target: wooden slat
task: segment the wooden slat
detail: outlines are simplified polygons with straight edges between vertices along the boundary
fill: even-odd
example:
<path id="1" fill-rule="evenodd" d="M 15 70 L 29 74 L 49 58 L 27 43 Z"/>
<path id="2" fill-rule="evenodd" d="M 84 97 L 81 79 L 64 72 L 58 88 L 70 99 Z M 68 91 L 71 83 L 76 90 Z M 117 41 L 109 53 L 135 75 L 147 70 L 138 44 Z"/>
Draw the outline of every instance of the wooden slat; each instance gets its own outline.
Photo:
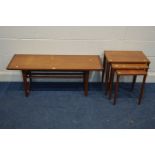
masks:
<path id="1" fill-rule="evenodd" d="M 81 75 L 34 75 L 30 76 L 30 78 L 83 78 L 83 76 Z"/>
<path id="2" fill-rule="evenodd" d="M 69 73 L 67 72 L 65 73 L 60 73 L 62 72 L 57 73 L 53 72 L 55 73 L 51 72 L 53 73 L 40 72 L 33 72 L 35 73 L 31 72 L 31 75 L 48 75 L 46 76 L 51 75 L 83 75 L 83 73 L 75 73 L 77 72 L 73 73 Z"/>

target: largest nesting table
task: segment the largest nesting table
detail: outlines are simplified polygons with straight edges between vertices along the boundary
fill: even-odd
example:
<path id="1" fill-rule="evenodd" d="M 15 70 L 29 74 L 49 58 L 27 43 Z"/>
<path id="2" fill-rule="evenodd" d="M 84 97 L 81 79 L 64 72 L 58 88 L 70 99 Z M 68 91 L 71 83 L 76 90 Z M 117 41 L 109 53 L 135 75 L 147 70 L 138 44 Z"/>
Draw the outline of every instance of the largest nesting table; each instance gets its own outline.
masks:
<path id="1" fill-rule="evenodd" d="M 28 96 L 30 92 L 30 85 L 33 77 L 34 78 L 83 78 L 84 86 L 84 93 L 86 97 L 88 94 L 88 88 L 89 72 L 92 71 L 102 71 L 103 69 L 101 61 L 99 56 L 95 55 L 39 55 L 17 54 L 15 55 L 14 55 L 7 68 L 9 70 L 19 70 L 22 72 L 23 82 L 24 86 L 25 96 Z"/>

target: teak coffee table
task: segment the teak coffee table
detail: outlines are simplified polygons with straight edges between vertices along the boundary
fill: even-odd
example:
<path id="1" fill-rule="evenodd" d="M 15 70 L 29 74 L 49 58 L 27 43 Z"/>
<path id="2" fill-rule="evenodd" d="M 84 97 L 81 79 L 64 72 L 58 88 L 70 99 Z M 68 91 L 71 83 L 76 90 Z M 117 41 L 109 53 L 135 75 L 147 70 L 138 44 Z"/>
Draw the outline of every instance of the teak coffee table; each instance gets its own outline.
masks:
<path id="1" fill-rule="evenodd" d="M 102 71 L 103 69 L 101 61 L 99 56 L 95 55 L 33 55 L 17 54 L 15 55 L 14 55 L 7 68 L 9 70 L 21 70 L 22 72 L 24 86 L 25 96 L 28 96 L 30 92 L 30 86 L 32 78 L 83 78 L 84 84 L 84 93 L 86 97 L 88 94 L 88 88 L 89 72 L 92 71 Z"/>

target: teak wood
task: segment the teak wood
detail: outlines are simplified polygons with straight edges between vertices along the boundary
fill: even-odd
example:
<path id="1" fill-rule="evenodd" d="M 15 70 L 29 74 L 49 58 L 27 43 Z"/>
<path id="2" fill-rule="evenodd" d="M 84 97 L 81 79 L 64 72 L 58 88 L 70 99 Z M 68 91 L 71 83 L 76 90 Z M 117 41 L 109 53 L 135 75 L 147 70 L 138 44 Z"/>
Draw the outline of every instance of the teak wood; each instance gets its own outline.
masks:
<path id="1" fill-rule="evenodd" d="M 10 63 L 7 68 L 10 70 L 50 70 L 80 70 L 78 71 L 85 70 L 101 70 L 102 68 L 101 61 L 99 57 L 100 56 L 92 55 L 26 55 L 18 54 L 13 57 L 11 62 Z"/>
<path id="2" fill-rule="evenodd" d="M 112 64 L 112 68 L 116 70 L 120 69 L 124 69 L 127 70 L 128 68 L 128 70 L 132 69 L 136 70 L 137 68 L 137 70 L 142 69 L 148 69 L 148 65 L 146 64 Z"/>
<path id="3" fill-rule="evenodd" d="M 137 77 L 138 70 L 140 72 L 144 70 L 147 71 L 148 69 L 148 65 L 144 64 L 112 64 L 111 67 L 110 79 L 109 86 L 108 91 L 109 89 L 109 99 L 111 99 L 112 95 L 112 87 L 115 73 L 117 70 L 121 70 L 123 74 L 123 70 L 125 70 L 126 73 L 128 70 L 128 73 L 132 72 L 133 74 L 132 73 L 133 77 L 133 80 L 131 90 L 135 89 L 134 88 L 134 87 Z M 133 70 L 137 71 L 136 72 L 136 74 L 133 73 Z"/>
<path id="4" fill-rule="evenodd" d="M 117 63 L 118 64 L 143 64 L 148 66 L 149 67 L 150 62 L 148 58 L 147 58 L 143 52 L 144 51 L 104 51 L 104 55 L 103 66 L 104 69 L 102 73 L 102 82 L 106 83 L 105 84 L 106 89 L 105 94 L 109 93 L 108 92 L 110 82 L 110 78 L 112 67 L 112 65 Z M 135 77 L 136 78 L 135 76 L 133 81 L 135 81 Z M 132 66 L 129 67 L 132 68 Z"/>
<path id="5" fill-rule="evenodd" d="M 117 79 L 115 83 L 115 89 L 114 102 L 114 106 L 116 103 L 116 99 L 118 95 L 118 89 L 120 76 L 133 76 L 134 75 L 139 76 L 143 76 L 143 80 L 140 93 L 138 103 L 139 105 L 141 102 L 144 91 L 144 87 L 147 75 L 147 71 L 143 70 L 118 70 L 116 71 Z"/>
<path id="6" fill-rule="evenodd" d="M 149 67 L 150 62 L 149 60 L 142 51 L 105 51 L 104 54 L 104 60 L 103 64 L 104 70 L 102 73 L 102 82 L 106 83 L 105 84 L 106 89 L 105 94 L 108 94 L 108 90 L 109 92 L 109 99 L 111 99 L 112 95 L 112 86 L 115 73 L 117 76 L 115 84 L 115 91 L 114 100 L 114 104 L 116 103 L 116 99 L 118 94 L 118 90 L 119 80 L 120 76 L 133 76 L 132 89 L 133 90 L 136 80 L 137 76 L 140 75 L 144 76 L 143 81 L 141 88 L 141 92 L 139 98 L 138 104 L 140 104 L 143 95 L 145 82 L 146 80 L 147 74 Z"/>
<path id="7" fill-rule="evenodd" d="M 105 51 L 105 56 L 108 62 L 117 63 L 146 63 L 150 62 L 148 58 L 147 58 L 143 52 L 144 51 Z"/>
<path id="8" fill-rule="evenodd" d="M 92 71 L 102 71 L 103 69 L 101 61 L 99 56 L 95 55 L 35 55 L 21 54 L 17 54 L 15 55 L 14 55 L 7 68 L 9 70 L 20 70 L 22 71 L 25 94 L 27 96 L 28 96 L 30 91 L 30 85 L 33 77 L 34 78 L 83 78 L 85 96 L 89 95 L 88 94 L 88 86 L 89 72 Z"/>

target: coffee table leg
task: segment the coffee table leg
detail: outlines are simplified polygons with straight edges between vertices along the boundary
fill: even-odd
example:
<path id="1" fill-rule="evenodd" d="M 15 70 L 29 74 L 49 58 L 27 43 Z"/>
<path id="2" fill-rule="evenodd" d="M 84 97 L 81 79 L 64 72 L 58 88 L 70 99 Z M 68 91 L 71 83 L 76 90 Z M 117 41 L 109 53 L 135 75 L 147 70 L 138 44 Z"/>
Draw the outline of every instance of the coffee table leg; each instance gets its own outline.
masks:
<path id="1" fill-rule="evenodd" d="M 89 75 L 89 71 L 85 71 L 83 76 L 84 86 L 84 92 L 85 96 L 88 96 L 88 85 Z"/>
<path id="2" fill-rule="evenodd" d="M 31 71 L 28 72 L 29 82 L 29 92 L 31 90 L 31 86 L 32 80 L 31 75 Z"/>
<path id="3" fill-rule="evenodd" d="M 22 71 L 23 81 L 25 94 L 26 98 L 29 94 L 29 82 L 26 80 L 28 80 L 27 77 L 27 71 Z"/>

